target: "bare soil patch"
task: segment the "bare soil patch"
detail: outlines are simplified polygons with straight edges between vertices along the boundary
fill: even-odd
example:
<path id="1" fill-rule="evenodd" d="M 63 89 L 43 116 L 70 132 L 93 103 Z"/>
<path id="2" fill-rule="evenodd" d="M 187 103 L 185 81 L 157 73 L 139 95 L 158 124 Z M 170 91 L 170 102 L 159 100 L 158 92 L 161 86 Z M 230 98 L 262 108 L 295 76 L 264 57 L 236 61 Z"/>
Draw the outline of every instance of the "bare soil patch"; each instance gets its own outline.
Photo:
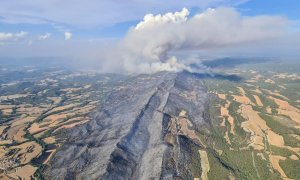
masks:
<path id="1" fill-rule="evenodd" d="M 288 116 L 294 121 L 299 124 L 300 124 L 300 110 L 297 108 L 291 105 L 286 101 L 276 98 L 269 96 L 269 98 L 275 101 L 275 103 L 280 107 L 277 109 L 279 114 L 285 115 Z"/>
<path id="2" fill-rule="evenodd" d="M 270 155 L 270 161 L 274 169 L 278 171 L 280 174 L 282 178 L 287 178 L 286 174 L 285 173 L 281 167 L 280 168 L 279 162 L 280 160 L 284 160 L 287 158 L 280 156 Z"/>
<path id="3" fill-rule="evenodd" d="M 208 158 L 206 151 L 203 150 L 199 150 L 200 157 L 201 161 L 201 167 L 202 171 L 201 178 L 203 180 L 208 180 L 208 178 L 207 174 L 208 174 L 210 170 L 210 166 Z"/>
<path id="4" fill-rule="evenodd" d="M 261 100 L 257 95 L 253 95 L 255 99 L 258 106 L 263 106 L 263 104 Z"/>

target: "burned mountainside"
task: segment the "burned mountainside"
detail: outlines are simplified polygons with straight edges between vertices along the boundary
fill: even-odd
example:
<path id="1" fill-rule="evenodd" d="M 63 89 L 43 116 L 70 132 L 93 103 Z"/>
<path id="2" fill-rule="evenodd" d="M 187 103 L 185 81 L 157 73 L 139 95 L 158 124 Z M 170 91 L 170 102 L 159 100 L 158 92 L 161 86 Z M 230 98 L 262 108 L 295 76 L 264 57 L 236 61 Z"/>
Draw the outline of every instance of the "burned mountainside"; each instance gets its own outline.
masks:
<path id="1" fill-rule="evenodd" d="M 94 113 L 91 121 L 66 132 L 68 139 L 55 155 L 46 169 L 44 173 L 47 179 L 138 179 L 189 179 L 203 175 L 200 165 L 201 161 L 199 151 L 204 146 L 198 135 L 200 129 L 209 124 L 204 120 L 206 106 L 209 99 L 209 95 L 203 84 L 202 80 L 189 73 L 184 72 L 182 73 L 160 73 L 153 75 L 143 75 L 135 77 L 116 91 L 111 93 L 103 105 Z"/>

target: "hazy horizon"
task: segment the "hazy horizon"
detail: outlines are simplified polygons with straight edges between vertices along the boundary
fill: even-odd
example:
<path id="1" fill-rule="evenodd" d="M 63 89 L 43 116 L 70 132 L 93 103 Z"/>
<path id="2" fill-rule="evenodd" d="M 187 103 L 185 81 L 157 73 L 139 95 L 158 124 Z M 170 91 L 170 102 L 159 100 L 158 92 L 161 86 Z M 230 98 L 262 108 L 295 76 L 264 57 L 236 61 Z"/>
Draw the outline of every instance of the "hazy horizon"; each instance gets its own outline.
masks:
<path id="1" fill-rule="evenodd" d="M 25 58 L 58 59 L 67 60 L 75 64 L 98 66 L 100 72 L 133 73 L 146 72 L 150 73 L 163 70 L 172 71 L 188 70 L 193 72 L 198 70 L 192 68 L 190 64 L 199 63 L 208 59 L 217 59 L 231 57 L 255 58 L 259 57 L 292 60 L 300 59 L 300 14 L 296 7 L 300 5 L 298 1 L 292 0 L 284 2 L 277 0 L 270 3 L 257 0 L 220 0 L 216 1 L 200 0 L 192 0 L 184 2 L 130 1 L 124 5 L 118 2 L 92 0 L 88 3 L 67 1 L 45 1 L 37 3 L 32 0 L 25 2 L 13 1 L 1 2 L 0 13 L 0 59 L 11 58 L 21 59 Z"/>

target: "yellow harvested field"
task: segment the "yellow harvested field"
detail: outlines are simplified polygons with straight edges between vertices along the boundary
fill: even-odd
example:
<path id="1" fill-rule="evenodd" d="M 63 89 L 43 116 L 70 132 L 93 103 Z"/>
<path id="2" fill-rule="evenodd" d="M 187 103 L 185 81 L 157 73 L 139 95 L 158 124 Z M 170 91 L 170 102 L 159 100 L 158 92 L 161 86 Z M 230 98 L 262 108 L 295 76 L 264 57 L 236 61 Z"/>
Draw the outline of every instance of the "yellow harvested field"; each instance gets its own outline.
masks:
<path id="1" fill-rule="evenodd" d="M 5 105 L 1 104 L 3 105 L 0 104 L 0 108 L 1 110 L 4 109 L 11 109 L 15 107 L 15 105 Z"/>
<path id="2" fill-rule="evenodd" d="M 279 163 L 280 160 L 284 160 L 287 158 L 280 156 L 270 155 L 270 161 L 274 169 L 278 171 L 280 174 L 282 178 L 287 178 L 287 177 L 285 173 L 280 166 Z"/>
<path id="3" fill-rule="evenodd" d="M 218 94 L 218 97 L 221 99 L 226 100 L 226 95 L 224 94 Z"/>
<path id="4" fill-rule="evenodd" d="M 13 140 L 16 140 L 14 141 L 21 143 L 19 142 L 23 142 L 27 140 L 27 139 L 24 138 L 25 133 L 26 135 L 25 131 L 25 127 L 24 126 L 20 128 L 19 129 L 15 135 L 13 136 Z"/>
<path id="5" fill-rule="evenodd" d="M 65 122 L 70 122 L 70 120 L 72 121 L 73 120 L 81 120 L 82 118 L 80 117 L 72 118 L 71 117 L 76 115 L 77 113 L 80 114 L 79 109 L 75 115 L 75 111 L 74 113 L 69 113 L 70 111 L 68 113 L 56 114 L 51 115 L 44 119 L 46 120 L 38 125 L 42 126 L 53 127 L 54 127 L 61 124 L 64 124 Z M 65 121 L 67 120 L 65 119 L 67 119 L 69 120 Z M 71 119 L 69 119 L 68 118 L 69 118 Z"/>
<path id="6" fill-rule="evenodd" d="M 259 89 L 254 89 L 256 90 L 251 90 L 257 93 L 262 94 L 262 91 Z"/>
<path id="7" fill-rule="evenodd" d="M 48 120 L 39 124 L 40 126 L 55 127 L 58 125 L 62 125 L 68 122 L 82 120 L 84 120 L 84 118 L 80 117 L 71 118 L 66 121 L 63 120 L 70 117 L 71 117 L 75 115 L 75 113 L 68 113 L 64 114 L 55 114 L 47 117 L 45 120 Z"/>
<path id="8" fill-rule="evenodd" d="M 243 88 L 239 87 L 238 88 L 240 91 L 242 95 L 241 96 L 237 95 L 233 95 L 235 101 L 240 103 L 243 104 L 250 104 L 254 105 L 253 104 L 249 98 L 245 95 L 245 92 Z"/>
<path id="9" fill-rule="evenodd" d="M 45 121 L 39 124 L 39 126 L 43 126 L 54 127 L 60 124 L 64 125 L 63 124 L 64 122 L 62 121 L 73 116 L 80 114 L 86 114 L 90 112 L 91 110 L 95 108 L 95 106 L 89 105 L 86 106 L 81 108 L 75 108 L 67 112 L 68 113 L 53 114 L 45 118 Z M 67 121 L 68 122 L 72 121 L 73 120 L 82 120 L 82 118 L 78 117 L 80 118 L 72 118 Z M 68 125 L 67 127 L 69 128 Z M 78 122 L 77 124 L 79 124 Z"/>
<path id="10" fill-rule="evenodd" d="M 0 96 L 0 101 L 12 99 L 18 99 L 16 98 L 26 97 L 32 94 L 14 94 L 14 95 Z"/>
<path id="11" fill-rule="evenodd" d="M 56 141 L 55 137 L 46 137 L 48 138 L 44 138 L 43 141 L 48 144 L 52 144 L 56 142 Z"/>
<path id="12" fill-rule="evenodd" d="M 265 135 L 264 131 L 265 131 L 268 139 L 269 144 L 277 146 L 284 146 L 284 144 L 283 137 L 275 133 L 269 128 L 264 120 L 259 116 L 257 112 L 253 110 L 252 106 L 248 105 L 242 105 L 241 108 L 242 116 L 248 121 L 243 122 L 241 126 L 247 132 L 251 133 L 251 138 L 252 142 L 250 145 L 255 149 L 260 150 L 264 149 L 264 145 L 263 138 Z"/>
<path id="13" fill-rule="evenodd" d="M 44 131 L 42 131 L 33 135 L 35 136 L 33 137 L 37 138 L 41 138 L 44 134 L 46 131 L 45 129 Z"/>
<path id="14" fill-rule="evenodd" d="M 12 124 L 11 125 L 12 127 L 16 126 L 23 125 L 26 123 L 34 121 L 36 118 L 37 117 L 28 116 L 27 117 L 21 118 L 20 118 L 13 120 Z"/>
<path id="15" fill-rule="evenodd" d="M 242 125 L 246 125 L 245 123 L 249 124 L 246 122 L 252 121 L 251 124 L 254 124 L 258 126 L 254 126 L 259 129 L 254 131 L 258 133 L 261 129 L 261 128 L 265 129 L 269 129 L 268 128 L 265 122 L 266 121 L 264 121 L 258 116 L 257 112 L 253 110 L 252 106 L 248 105 L 241 105 L 241 108 L 242 116 L 248 120 L 248 121 L 242 123 Z"/>
<path id="16" fill-rule="evenodd" d="M 284 147 L 284 141 L 283 137 L 277 134 L 270 130 L 268 131 L 266 131 L 268 139 L 268 140 L 270 143 L 270 144 L 280 147 Z"/>
<path id="17" fill-rule="evenodd" d="M 285 115 L 290 117 L 291 119 L 299 124 L 300 124 L 300 110 L 297 108 L 291 105 L 286 101 L 269 96 L 269 98 L 275 101 L 275 103 L 280 107 L 277 109 L 279 114 Z"/>
<path id="18" fill-rule="evenodd" d="M 49 100 L 53 101 L 53 104 L 57 104 L 61 101 L 61 97 L 48 97 Z"/>
<path id="19" fill-rule="evenodd" d="M 238 87 L 238 88 L 242 95 L 246 94 L 245 93 L 244 89 L 240 87 Z"/>
<path id="20" fill-rule="evenodd" d="M 87 98 L 91 95 L 88 93 L 87 94 L 79 95 L 72 95 L 74 94 L 70 95 L 70 99 L 75 100 L 79 100 L 83 98 Z"/>
<path id="21" fill-rule="evenodd" d="M 22 126 L 23 125 L 19 125 L 19 126 L 10 127 L 7 132 L 7 138 L 9 139 L 13 139 L 13 138 L 17 133 Z"/>
<path id="22" fill-rule="evenodd" d="M 34 134 L 48 129 L 47 127 L 40 128 L 40 125 L 39 124 L 35 122 L 35 123 L 32 124 L 29 129 L 30 134 Z"/>
<path id="23" fill-rule="evenodd" d="M 262 103 L 260 98 L 256 95 L 253 95 L 255 99 L 258 106 L 263 106 L 263 103 Z"/>
<path id="24" fill-rule="evenodd" d="M 292 154 L 289 158 L 293 160 L 299 160 L 299 158 L 297 156 L 293 154 L 293 156 Z"/>
<path id="25" fill-rule="evenodd" d="M 3 173 L 0 173 L 0 179 L 3 180 L 11 180 L 8 176 Z"/>
<path id="26" fill-rule="evenodd" d="M 74 123 L 72 124 L 64 125 L 57 129 L 65 128 L 68 129 L 68 128 L 72 128 L 78 125 L 83 124 L 89 121 L 90 120 L 82 120 L 84 121 Z"/>
<path id="27" fill-rule="evenodd" d="M 26 166 L 19 167 L 15 169 L 16 171 L 17 172 L 9 173 L 8 176 L 9 176 L 16 179 L 29 180 L 31 180 L 32 179 L 34 174 L 38 168 L 31 165 L 24 165 Z"/>
<path id="28" fill-rule="evenodd" d="M 284 147 L 290 150 L 299 155 L 300 155 L 300 148 L 296 148 L 288 146 L 286 146 Z"/>
<path id="29" fill-rule="evenodd" d="M 277 91 L 273 92 L 269 90 L 264 90 L 267 91 L 271 96 L 274 95 L 272 96 L 277 96 L 282 98 L 286 100 L 290 100 L 288 98 L 280 94 L 279 91 Z"/>
<path id="30" fill-rule="evenodd" d="M 5 115 L 11 115 L 11 114 L 13 111 L 13 109 L 3 109 L 1 110 L 4 116 Z"/>
<path id="31" fill-rule="evenodd" d="M 18 156 L 22 159 L 20 159 L 21 164 L 25 164 L 29 163 L 32 159 L 40 155 L 42 151 L 42 147 L 38 144 L 35 142 L 28 142 L 21 144 L 17 146 L 12 146 L 11 149 L 14 149 L 19 148 L 20 150 L 17 154 L 16 156 Z"/>
<path id="32" fill-rule="evenodd" d="M 267 112 L 267 113 L 272 114 L 272 108 L 268 107 L 266 108 Z"/>
<path id="33" fill-rule="evenodd" d="M 201 180 L 208 180 L 208 175 L 206 174 L 208 174 L 210 170 L 210 166 L 208 158 L 206 151 L 202 150 L 199 150 L 200 157 L 201 161 L 201 170 L 202 168 Z"/>
<path id="34" fill-rule="evenodd" d="M 299 125 L 300 123 L 300 112 L 291 110 L 288 110 L 278 109 L 278 113 L 281 114 L 288 116 L 294 121 L 298 123 Z"/>
<path id="35" fill-rule="evenodd" d="M 73 112 L 77 114 L 85 114 L 91 112 L 91 110 L 92 110 L 96 107 L 93 105 L 87 105 L 87 106 L 79 108 L 75 108 L 71 111 L 69 112 Z"/>
<path id="36" fill-rule="evenodd" d="M 221 105 L 221 115 L 223 118 L 224 119 L 221 125 L 221 126 L 225 126 L 225 119 L 227 116 L 227 119 L 230 125 L 230 133 L 234 134 L 234 118 L 230 115 L 228 110 L 230 103 L 228 100 L 225 106 L 226 107 L 222 107 Z"/>
<path id="37" fill-rule="evenodd" d="M 17 110 L 18 113 L 23 114 L 27 114 L 33 116 L 39 116 L 45 109 L 46 108 L 37 107 L 33 107 L 22 106 L 21 108 L 20 106 Z"/>
<path id="38" fill-rule="evenodd" d="M 98 88 L 94 90 L 93 85 L 84 85 L 78 88 L 72 85 L 66 87 L 72 87 L 59 90 L 66 91 L 61 95 L 56 95 L 51 92 L 51 89 L 44 89 L 39 92 L 30 94 L 20 93 L 12 95 L 4 96 L 5 94 L 0 95 L 0 114 L 7 115 L 0 126 L 0 179 L 36 179 L 33 175 L 38 170 L 38 166 L 49 163 L 55 154 L 58 148 L 63 144 L 64 140 L 63 136 L 56 136 L 53 133 L 60 129 L 72 128 L 88 122 L 90 120 L 89 116 L 92 110 L 98 105 L 100 101 L 90 98 L 92 94 L 96 94 L 102 97 L 104 94 Z M 32 86 L 44 84 L 51 86 L 60 86 L 60 81 L 53 79 L 47 78 L 36 83 Z M 181 131 L 188 132 L 191 137 L 192 135 L 189 131 L 188 122 L 182 122 Z M 197 91 L 187 94 L 187 98 L 197 98 Z M 38 157 L 42 158 L 37 161 L 37 168 L 32 164 L 32 160 Z M 50 146 L 44 148 L 38 142 L 43 142 Z M 25 138 L 26 133 L 37 139 Z M 109 91 L 112 88 L 104 86 L 105 90 Z M 16 99 L 15 101 L 7 101 L 5 100 Z M 46 153 L 45 156 L 41 157 L 42 153 Z M 54 82 L 49 85 L 48 82 Z M 104 83 L 99 80 L 98 82 Z"/>
<path id="39" fill-rule="evenodd" d="M 251 141 L 250 146 L 257 150 L 264 150 L 265 147 L 264 146 L 263 137 L 261 136 L 256 135 L 252 135 L 250 138 Z"/>
<path id="40" fill-rule="evenodd" d="M 248 97 L 244 96 L 241 96 L 233 95 L 235 101 L 240 103 L 243 104 L 253 104 Z"/>
<path id="41" fill-rule="evenodd" d="M 0 140 L 0 145 L 12 144 L 14 142 L 11 140 Z"/>
<path id="42" fill-rule="evenodd" d="M 54 114 L 49 116 L 45 118 L 45 122 L 39 124 L 42 125 L 49 125 L 49 127 L 53 127 L 54 126 L 60 122 L 59 120 L 62 120 L 68 117 L 75 115 L 76 114 L 70 113 L 66 113 L 62 114 Z"/>
<path id="43" fill-rule="evenodd" d="M 57 111 L 60 111 L 75 107 L 79 104 L 75 103 L 74 104 L 70 104 L 62 106 L 57 107 L 52 109 L 52 110 L 47 113 L 48 114 L 50 114 Z"/>

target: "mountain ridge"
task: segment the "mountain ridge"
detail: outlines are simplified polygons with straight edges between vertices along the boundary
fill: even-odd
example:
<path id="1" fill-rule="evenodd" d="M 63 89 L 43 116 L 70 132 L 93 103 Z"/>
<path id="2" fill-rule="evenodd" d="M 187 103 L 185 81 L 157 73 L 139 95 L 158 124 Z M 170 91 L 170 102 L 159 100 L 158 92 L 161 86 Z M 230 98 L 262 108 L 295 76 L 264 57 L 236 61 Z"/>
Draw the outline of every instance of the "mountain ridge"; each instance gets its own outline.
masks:
<path id="1" fill-rule="evenodd" d="M 104 104 L 111 107 L 105 107 L 95 114 L 92 120 L 85 125 L 77 127 L 72 130 L 69 140 L 64 144 L 56 154 L 45 172 L 46 176 L 50 179 L 62 178 L 115 179 L 147 179 L 156 178 L 167 179 L 177 177 L 186 178 L 190 178 L 194 177 L 194 173 L 188 168 L 184 167 L 194 154 L 180 152 L 180 148 L 184 143 L 191 144 L 195 144 L 191 138 L 191 143 L 181 138 L 189 139 L 188 135 L 178 132 L 183 130 L 178 130 L 177 134 L 171 133 L 169 127 L 173 117 L 179 117 L 180 112 L 185 111 L 190 121 L 188 125 L 187 132 L 191 128 L 198 128 L 205 123 L 202 116 L 204 109 L 204 105 L 208 98 L 205 88 L 199 79 L 185 71 L 184 73 L 164 73 L 161 75 L 149 75 L 153 80 L 144 81 L 141 86 L 135 86 L 134 90 L 126 87 L 133 87 L 129 83 L 124 89 L 117 92 L 113 92 Z M 170 136 L 175 136 L 178 141 L 173 144 L 166 141 L 168 132 Z M 169 163 L 177 158 L 175 168 Z M 180 161 L 185 162 L 183 165 Z"/>

